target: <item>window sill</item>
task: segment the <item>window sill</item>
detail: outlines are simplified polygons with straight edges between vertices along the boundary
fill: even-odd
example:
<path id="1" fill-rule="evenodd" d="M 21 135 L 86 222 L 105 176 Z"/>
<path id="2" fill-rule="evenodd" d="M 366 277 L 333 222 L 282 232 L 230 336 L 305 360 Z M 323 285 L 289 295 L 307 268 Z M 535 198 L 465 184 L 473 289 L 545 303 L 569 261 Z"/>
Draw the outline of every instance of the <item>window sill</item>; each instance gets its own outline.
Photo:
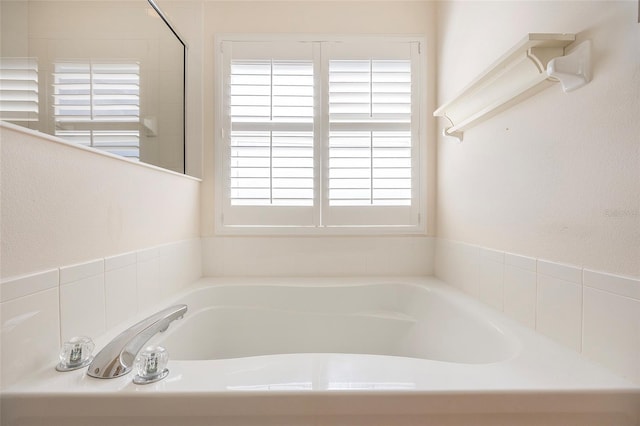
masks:
<path id="1" fill-rule="evenodd" d="M 289 237 L 296 236 L 316 236 L 320 237 L 327 236 L 426 236 L 427 232 L 426 228 L 420 225 L 414 226 L 346 226 L 316 227 L 312 226 L 307 227 L 293 226 L 288 227 L 284 226 L 229 226 L 217 225 L 215 234 L 221 236 L 285 236 Z"/>

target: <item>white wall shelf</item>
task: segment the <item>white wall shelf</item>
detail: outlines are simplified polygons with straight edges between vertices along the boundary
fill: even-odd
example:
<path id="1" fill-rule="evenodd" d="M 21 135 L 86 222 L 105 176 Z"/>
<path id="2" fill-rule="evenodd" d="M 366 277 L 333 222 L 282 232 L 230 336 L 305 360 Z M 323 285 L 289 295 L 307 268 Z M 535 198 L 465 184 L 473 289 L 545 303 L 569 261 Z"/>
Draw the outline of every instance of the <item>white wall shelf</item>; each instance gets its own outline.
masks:
<path id="1" fill-rule="evenodd" d="M 452 125 L 444 130 L 445 135 L 457 137 L 461 142 L 464 131 L 542 90 L 560 78 L 556 76 L 551 76 L 547 71 L 547 66 L 556 59 L 565 55 L 565 48 L 575 40 L 575 34 L 561 34 L 531 33 L 490 66 L 466 87 L 451 101 L 443 105 L 434 112 L 434 116 L 447 118 Z M 584 78 L 585 85 L 589 78 Z"/>

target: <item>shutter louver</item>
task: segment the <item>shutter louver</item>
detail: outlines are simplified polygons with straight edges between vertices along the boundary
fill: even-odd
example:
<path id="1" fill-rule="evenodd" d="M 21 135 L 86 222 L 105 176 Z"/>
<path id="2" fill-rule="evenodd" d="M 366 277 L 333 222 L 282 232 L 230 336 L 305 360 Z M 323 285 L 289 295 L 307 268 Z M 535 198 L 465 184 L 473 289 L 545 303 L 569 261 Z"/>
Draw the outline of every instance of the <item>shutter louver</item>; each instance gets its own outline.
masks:
<path id="1" fill-rule="evenodd" d="M 260 205 L 283 206 L 312 206 L 314 197 L 313 130 L 314 108 L 313 65 L 310 61 L 258 60 L 235 60 L 231 62 L 230 87 L 230 115 L 231 123 L 230 146 L 230 205 L 243 206 Z"/>
<path id="2" fill-rule="evenodd" d="M 0 120 L 16 122 L 34 121 L 38 121 L 38 66 L 36 58 L 0 58 Z"/>
<path id="3" fill-rule="evenodd" d="M 411 81 L 411 60 L 329 60 L 329 206 L 411 206 L 412 194 Z"/>
<path id="4" fill-rule="evenodd" d="M 139 63 L 85 63 L 59 62 L 55 64 L 54 81 L 54 117 L 56 128 L 55 134 L 71 141 L 133 159 L 139 159 L 140 88 Z"/>

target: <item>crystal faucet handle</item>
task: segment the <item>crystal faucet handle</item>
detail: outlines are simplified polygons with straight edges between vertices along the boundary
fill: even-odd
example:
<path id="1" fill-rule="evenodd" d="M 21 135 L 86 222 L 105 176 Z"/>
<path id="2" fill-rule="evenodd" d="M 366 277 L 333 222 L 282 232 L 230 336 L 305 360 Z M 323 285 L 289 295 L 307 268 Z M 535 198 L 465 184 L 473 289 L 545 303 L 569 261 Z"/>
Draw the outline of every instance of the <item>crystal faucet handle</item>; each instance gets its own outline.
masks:
<path id="1" fill-rule="evenodd" d="M 91 338 L 84 336 L 77 336 L 64 343 L 59 355 L 60 361 L 55 370 L 62 372 L 75 370 L 87 366 L 93 359 L 92 353 L 95 347 L 95 345 Z"/>
<path id="2" fill-rule="evenodd" d="M 136 375 L 132 381 L 136 384 L 147 384 L 156 382 L 163 379 L 168 375 L 169 371 L 166 367 L 169 359 L 167 350 L 163 347 L 159 346 L 149 346 L 139 352 L 135 362 Z"/>

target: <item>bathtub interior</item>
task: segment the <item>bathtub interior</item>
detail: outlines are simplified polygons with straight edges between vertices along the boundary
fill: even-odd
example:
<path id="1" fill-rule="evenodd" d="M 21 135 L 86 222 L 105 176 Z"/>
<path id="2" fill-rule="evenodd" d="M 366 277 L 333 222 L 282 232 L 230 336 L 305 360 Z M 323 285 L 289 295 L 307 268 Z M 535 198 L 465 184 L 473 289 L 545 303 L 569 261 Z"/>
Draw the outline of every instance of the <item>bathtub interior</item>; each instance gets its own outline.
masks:
<path id="1" fill-rule="evenodd" d="M 338 353 L 395 356 L 458 363 L 479 364 L 500 362 L 515 356 L 519 348 L 517 339 L 473 310 L 467 309 L 462 301 L 449 297 L 444 290 L 433 286 L 384 283 L 374 284 L 334 286 L 260 285 L 225 285 L 199 289 L 185 296 L 179 302 L 190 306 L 184 320 L 177 323 L 157 339 L 156 343 L 166 347 L 174 360 L 210 360 L 281 354 L 308 353 Z"/>

